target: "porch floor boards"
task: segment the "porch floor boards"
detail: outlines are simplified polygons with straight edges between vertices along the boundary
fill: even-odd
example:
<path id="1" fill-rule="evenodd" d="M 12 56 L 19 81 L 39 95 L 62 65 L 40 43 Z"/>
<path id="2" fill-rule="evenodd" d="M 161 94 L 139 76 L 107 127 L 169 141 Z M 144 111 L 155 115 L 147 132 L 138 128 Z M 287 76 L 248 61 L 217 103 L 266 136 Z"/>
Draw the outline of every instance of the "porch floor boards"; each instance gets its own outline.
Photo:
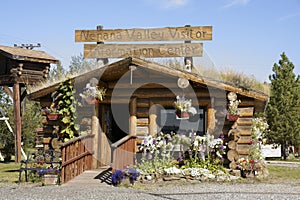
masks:
<path id="1" fill-rule="evenodd" d="M 97 169 L 91 170 L 87 170 L 83 172 L 83 173 L 76 177 L 66 183 L 62 184 L 62 186 L 68 186 L 68 187 L 72 186 L 76 186 L 85 185 L 83 186 L 90 185 L 109 186 L 111 185 L 111 175 L 112 171 L 110 167 L 102 167 Z"/>

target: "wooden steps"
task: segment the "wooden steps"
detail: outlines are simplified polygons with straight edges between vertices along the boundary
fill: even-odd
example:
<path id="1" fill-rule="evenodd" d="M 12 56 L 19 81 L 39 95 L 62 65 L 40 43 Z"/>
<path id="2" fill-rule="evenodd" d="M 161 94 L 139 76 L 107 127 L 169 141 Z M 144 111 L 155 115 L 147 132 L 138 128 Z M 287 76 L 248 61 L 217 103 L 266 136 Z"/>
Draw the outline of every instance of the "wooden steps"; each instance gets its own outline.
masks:
<path id="1" fill-rule="evenodd" d="M 92 185 L 98 185 L 103 187 L 108 186 L 110 186 L 111 182 L 111 173 L 112 175 L 111 169 L 109 166 L 105 166 L 98 169 L 92 170 L 87 170 L 83 172 L 83 173 L 64 184 L 61 186 L 78 186 L 83 185 L 81 186 Z"/>

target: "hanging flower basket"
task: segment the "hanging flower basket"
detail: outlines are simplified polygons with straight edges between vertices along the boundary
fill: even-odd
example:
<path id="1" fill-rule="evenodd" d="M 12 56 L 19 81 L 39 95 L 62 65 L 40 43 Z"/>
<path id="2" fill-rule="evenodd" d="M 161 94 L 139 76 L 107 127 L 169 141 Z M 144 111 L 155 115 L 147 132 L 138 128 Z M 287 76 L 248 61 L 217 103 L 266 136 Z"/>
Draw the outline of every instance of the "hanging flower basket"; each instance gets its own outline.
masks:
<path id="1" fill-rule="evenodd" d="M 98 104 L 100 101 L 98 99 L 91 97 L 87 97 L 85 100 L 86 103 L 91 104 Z"/>
<path id="2" fill-rule="evenodd" d="M 189 117 L 189 113 L 184 111 L 181 111 L 177 110 L 176 112 L 176 116 L 181 119 L 188 119 Z"/>
<path id="3" fill-rule="evenodd" d="M 227 119 L 230 121 L 236 121 L 239 117 L 239 115 L 235 114 L 227 114 Z"/>
<path id="4" fill-rule="evenodd" d="M 57 120 L 59 118 L 59 114 L 57 113 L 49 113 L 47 116 L 48 119 L 52 121 L 53 120 Z"/>

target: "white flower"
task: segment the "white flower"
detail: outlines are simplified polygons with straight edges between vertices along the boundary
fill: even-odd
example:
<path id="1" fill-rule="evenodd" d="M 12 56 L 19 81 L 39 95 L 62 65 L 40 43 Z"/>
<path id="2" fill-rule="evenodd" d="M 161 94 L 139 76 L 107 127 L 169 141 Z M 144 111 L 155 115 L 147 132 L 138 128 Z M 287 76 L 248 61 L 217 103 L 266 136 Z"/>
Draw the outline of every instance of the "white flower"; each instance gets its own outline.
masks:
<path id="1" fill-rule="evenodd" d="M 198 147 L 199 143 L 198 140 L 195 140 L 194 142 L 194 146 L 197 147 Z"/>
<path id="2" fill-rule="evenodd" d="M 165 173 L 168 174 L 181 174 L 182 173 L 181 170 L 175 167 L 171 167 L 171 168 L 164 169 Z"/>
<path id="3" fill-rule="evenodd" d="M 198 168 L 191 168 L 191 173 L 190 171 L 191 175 L 191 176 L 195 177 L 200 176 L 200 174 L 198 170 Z"/>

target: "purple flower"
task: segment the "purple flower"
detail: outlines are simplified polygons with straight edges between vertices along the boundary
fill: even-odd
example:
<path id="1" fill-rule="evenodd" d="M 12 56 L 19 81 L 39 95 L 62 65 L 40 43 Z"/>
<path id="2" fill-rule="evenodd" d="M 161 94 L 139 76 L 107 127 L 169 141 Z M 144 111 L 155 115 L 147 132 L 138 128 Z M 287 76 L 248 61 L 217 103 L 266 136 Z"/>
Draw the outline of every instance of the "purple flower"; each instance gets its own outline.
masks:
<path id="1" fill-rule="evenodd" d="M 180 155 L 177 160 L 178 162 L 182 162 L 183 161 L 183 157 L 184 156 Z"/>
<path id="2" fill-rule="evenodd" d="M 191 133 L 191 141 L 195 140 L 194 139 L 194 133 Z"/>
<path id="3" fill-rule="evenodd" d="M 147 153 L 147 157 L 149 160 L 152 159 L 152 154 L 153 153 L 149 152 Z"/>
<path id="4" fill-rule="evenodd" d="M 223 141 L 224 138 L 224 134 L 221 134 L 220 137 Z"/>
<path id="5" fill-rule="evenodd" d="M 167 136 L 168 141 L 171 141 L 172 139 L 170 135 Z"/>
<path id="6" fill-rule="evenodd" d="M 221 145 L 219 149 L 221 150 L 219 151 L 223 151 L 225 149 L 223 145 Z"/>
<path id="7" fill-rule="evenodd" d="M 147 145 L 148 144 L 148 140 L 146 139 L 144 139 L 144 145 Z"/>
<path id="8" fill-rule="evenodd" d="M 181 137 L 182 136 L 184 135 L 184 131 L 178 131 L 178 133 Z"/>

